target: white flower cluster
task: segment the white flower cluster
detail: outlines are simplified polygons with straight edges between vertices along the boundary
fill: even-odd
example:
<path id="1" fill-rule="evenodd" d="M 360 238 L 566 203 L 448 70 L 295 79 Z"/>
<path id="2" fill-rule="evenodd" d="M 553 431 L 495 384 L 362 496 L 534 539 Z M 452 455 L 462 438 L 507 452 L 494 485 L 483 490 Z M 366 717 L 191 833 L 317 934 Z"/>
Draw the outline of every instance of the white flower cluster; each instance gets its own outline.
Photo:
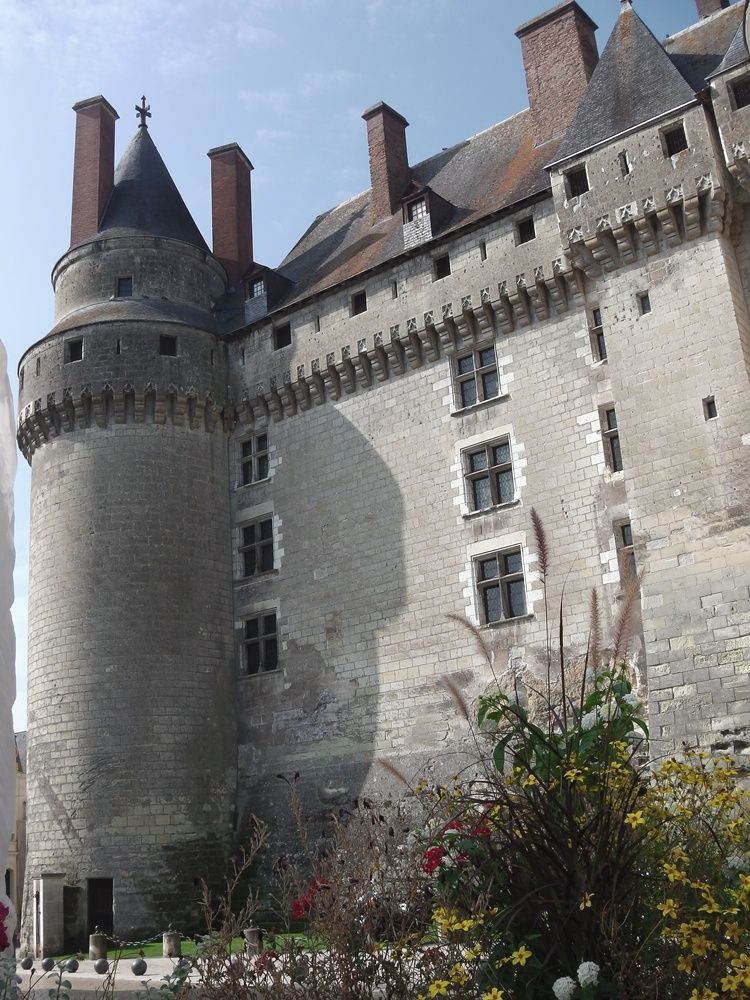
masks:
<path id="1" fill-rule="evenodd" d="M 641 705 L 641 701 L 640 697 L 636 694 L 631 692 L 621 697 L 622 702 L 632 708 L 636 708 Z"/>
<path id="2" fill-rule="evenodd" d="M 582 963 L 578 968 L 577 975 L 581 987 L 594 986 L 598 985 L 599 967 L 595 962 L 587 961 Z"/>
<path id="3" fill-rule="evenodd" d="M 565 976 L 558 979 L 553 983 L 553 993 L 557 1000 L 573 1000 L 578 984 L 570 977 Z"/>
<path id="4" fill-rule="evenodd" d="M 600 969 L 596 963 L 589 961 L 584 961 L 579 966 L 577 972 L 578 982 L 568 976 L 559 978 L 553 983 L 552 989 L 556 1000 L 573 1000 L 579 985 L 583 988 L 597 985 Z"/>
<path id="5" fill-rule="evenodd" d="M 594 728 L 599 723 L 601 716 L 600 709 L 597 707 L 592 711 L 582 716 L 580 724 L 582 732 L 588 731 Z"/>

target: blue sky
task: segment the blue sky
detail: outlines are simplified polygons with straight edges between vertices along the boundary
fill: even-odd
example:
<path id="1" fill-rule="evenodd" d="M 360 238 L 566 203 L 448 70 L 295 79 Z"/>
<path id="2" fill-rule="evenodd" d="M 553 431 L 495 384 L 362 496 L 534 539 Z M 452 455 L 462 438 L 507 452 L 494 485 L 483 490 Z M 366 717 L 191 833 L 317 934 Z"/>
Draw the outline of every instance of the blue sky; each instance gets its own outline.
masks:
<path id="1" fill-rule="evenodd" d="M 144 93 L 152 106 L 151 133 L 198 225 L 210 244 L 209 148 L 237 140 L 253 162 L 254 256 L 262 263 L 276 265 L 318 214 L 370 186 L 363 109 L 383 99 L 410 120 L 407 138 L 412 164 L 513 114 L 527 105 L 520 46 L 513 33 L 517 25 L 552 6 L 555 0 L 339 0 L 65 0 L 0 0 L 0 86 L 4 135 L 0 182 L 4 195 L 0 269 L 5 316 L 0 333 L 8 351 L 12 385 L 21 353 L 52 326 L 51 267 L 68 247 L 75 102 L 102 93 L 118 111 L 118 157 L 136 129 L 135 104 Z M 16 729 L 25 727 L 29 471 L 20 456 L 16 493 L 16 605 L 18 699 L 14 714 Z M 635 8 L 660 39 L 695 21 L 695 0 L 636 1 Z M 598 25 L 601 52 L 620 8 L 620 0 L 580 0 Z"/>

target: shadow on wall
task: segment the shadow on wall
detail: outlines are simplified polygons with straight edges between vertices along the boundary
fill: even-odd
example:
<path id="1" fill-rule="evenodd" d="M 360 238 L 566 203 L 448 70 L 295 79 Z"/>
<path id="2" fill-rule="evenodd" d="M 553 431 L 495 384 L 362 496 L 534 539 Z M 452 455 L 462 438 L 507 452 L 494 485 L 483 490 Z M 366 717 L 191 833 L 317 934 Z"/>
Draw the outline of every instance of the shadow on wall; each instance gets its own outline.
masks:
<path id="1" fill-rule="evenodd" d="M 361 795 L 380 742 L 390 749 L 389 737 L 400 699 L 396 675 L 414 653 L 398 640 L 402 624 L 393 629 L 405 610 L 406 592 L 402 534 L 403 500 L 397 483 L 378 450 L 393 452 L 394 441 L 403 438 L 403 427 L 373 406 L 374 398 L 367 394 L 342 406 L 350 420 L 335 406 L 317 407 L 300 418 L 275 425 L 275 440 L 283 457 L 272 484 L 275 513 L 281 524 L 283 554 L 272 592 L 278 603 L 281 637 L 279 671 L 239 679 L 240 815 L 246 821 L 253 812 L 273 827 L 272 850 L 294 850 L 288 785 L 278 776 L 299 777 L 297 787 L 314 831 L 329 815 Z"/>

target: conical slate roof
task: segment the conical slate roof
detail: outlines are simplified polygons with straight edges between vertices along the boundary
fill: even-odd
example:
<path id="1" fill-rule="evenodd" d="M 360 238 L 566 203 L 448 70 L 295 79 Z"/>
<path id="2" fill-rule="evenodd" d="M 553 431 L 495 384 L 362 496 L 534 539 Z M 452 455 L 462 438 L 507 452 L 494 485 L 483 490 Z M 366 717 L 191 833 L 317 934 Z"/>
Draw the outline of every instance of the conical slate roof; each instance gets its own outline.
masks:
<path id="1" fill-rule="evenodd" d="M 580 106 L 555 158 L 556 162 L 572 156 L 674 108 L 684 105 L 695 99 L 695 92 L 675 66 L 662 46 L 631 7 L 630 2 L 626 2 L 592 77 Z"/>
<path id="2" fill-rule="evenodd" d="M 185 242 L 207 251 L 208 247 L 174 183 L 146 127 L 139 127 L 116 168 L 113 191 L 98 231 L 109 236 L 139 234 L 169 238 Z"/>

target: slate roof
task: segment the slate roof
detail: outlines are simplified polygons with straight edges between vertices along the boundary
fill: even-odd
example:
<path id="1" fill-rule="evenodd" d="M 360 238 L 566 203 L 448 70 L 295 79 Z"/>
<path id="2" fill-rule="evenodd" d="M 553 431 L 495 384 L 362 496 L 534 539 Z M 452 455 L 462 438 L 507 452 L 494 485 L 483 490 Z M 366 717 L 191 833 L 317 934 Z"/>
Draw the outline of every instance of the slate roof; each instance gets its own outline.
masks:
<path id="1" fill-rule="evenodd" d="M 745 42 L 742 17 L 740 19 L 730 45 L 723 60 L 713 69 L 708 72 L 707 76 L 712 76 L 717 75 L 738 65 L 744 62 L 750 57 Z M 731 9 L 740 9 L 740 4 L 736 7 Z"/>
<path id="2" fill-rule="evenodd" d="M 564 160 L 656 117 L 660 114 L 693 101 L 696 92 L 671 60 L 662 46 L 628 2 L 622 7 L 620 15 L 592 77 L 580 106 L 559 148 L 556 161 Z"/>
<path id="3" fill-rule="evenodd" d="M 527 199 L 550 191 L 549 178 L 544 168 L 555 153 L 556 141 L 535 148 L 530 113 L 528 109 L 479 134 L 412 167 L 412 179 L 417 186 L 428 186 L 449 205 L 451 210 L 434 236 L 442 236 L 458 228 Z M 374 226 L 369 223 L 370 190 L 319 216 L 278 268 L 279 273 L 297 283 L 282 306 L 323 290 L 386 262 L 403 251 L 402 218 L 400 210 L 390 218 Z"/>
<path id="4" fill-rule="evenodd" d="M 20 764 L 21 771 L 26 774 L 26 759 L 27 737 L 26 731 L 15 733 L 15 740 L 17 759 Z"/>
<path id="5" fill-rule="evenodd" d="M 110 236 L 142 234 L 179 240 L 207 251 L 207 246 L 153 142 L 147 128 L 139 127 L 116 168 L 114 188 L 99 228 L 99 234 Z"/>

